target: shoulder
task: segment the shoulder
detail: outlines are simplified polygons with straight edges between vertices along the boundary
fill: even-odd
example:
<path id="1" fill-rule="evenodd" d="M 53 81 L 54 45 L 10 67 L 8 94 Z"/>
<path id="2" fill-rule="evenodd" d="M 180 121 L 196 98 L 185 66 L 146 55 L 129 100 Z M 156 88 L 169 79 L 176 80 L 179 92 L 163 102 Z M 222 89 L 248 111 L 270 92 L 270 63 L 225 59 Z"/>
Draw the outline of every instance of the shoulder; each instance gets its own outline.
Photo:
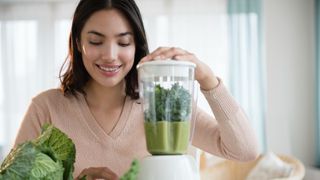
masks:
<path id="1" fill-rule="evenodd" d="M 133 105 L 138 106 L 142 106 L 142 104 L 143 100 L 141 98 L 135 99 L 129 98 L 129 100 Z"/>
<path id="2" fill-rule="evenodd" d="M 129 107 L 131 113 L 141 113 L 143 108 L 142 103 L 142 99 L 133 99 L 130 97 L 128 98 L 127 98 L 130 105 L 129 104 L 130 109 Z"/>
<path id="3" fill-rule="evenodd" d="M 77 99 L 75 96 L 71 95 L 64 95 L 63 91 L 61 89 L 57 88 L 53 89 L 49 89 L 40 93 L 34 97 L 32 98 L 32 102 L 39 105 L 44 105 L 61 104 L 71 103 Z"/>
<path id="4" fill-rule="evenodd" d="M 58 98 L 59 99 L 63 98 L 63 93 L 61 89 L 57 89 L 58 88 L 54 89 L 49 89 L 42 92 L 38 94 L 34 97 L 33 98 L 34 101 L 39 101 L 47 99 L 54 99 Z"/>

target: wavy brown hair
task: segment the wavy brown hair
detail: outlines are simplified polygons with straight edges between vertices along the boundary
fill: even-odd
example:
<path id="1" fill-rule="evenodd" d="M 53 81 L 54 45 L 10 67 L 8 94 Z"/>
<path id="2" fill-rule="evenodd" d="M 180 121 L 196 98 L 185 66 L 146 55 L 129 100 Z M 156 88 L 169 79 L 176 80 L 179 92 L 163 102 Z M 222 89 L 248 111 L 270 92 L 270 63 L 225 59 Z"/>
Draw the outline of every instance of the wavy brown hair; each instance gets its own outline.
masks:
<path id="1" fill-rule="evenodd" d="M 69 38 L 69 51 L 68 56 L 60 70 L 59 76 L 61 83 L 61 88 L 65 96 L 66 95 L 71 94 L 76 96 L 77 92 L 85 94 L 83 88 L 86 84 L 90 78 L 90 76 L 86 70 L 84 66 L 81 53 L 77 47 L 77 42 L 81 42 L 80 36 L 83 28 L 85 24 L 92 14 L 98 11 L 108 9 L 116 9 L 120 11 L 125 15 L 134 31 L 135 44 L 136 48 L 133 66 L 126 76 L 125 78 L 126 86 L 125 90 L 127 95 L 134 99 L 139 98 L 139 93 L 135 90 L 138 89 L 138 77 L 136 67 L 141 58 L 149 53 L 147 40 L 143 23 L 139 9 L 134 1 L 135 0 L 81 0 L 77 6 L 73 17 L 70 35 Z"/>

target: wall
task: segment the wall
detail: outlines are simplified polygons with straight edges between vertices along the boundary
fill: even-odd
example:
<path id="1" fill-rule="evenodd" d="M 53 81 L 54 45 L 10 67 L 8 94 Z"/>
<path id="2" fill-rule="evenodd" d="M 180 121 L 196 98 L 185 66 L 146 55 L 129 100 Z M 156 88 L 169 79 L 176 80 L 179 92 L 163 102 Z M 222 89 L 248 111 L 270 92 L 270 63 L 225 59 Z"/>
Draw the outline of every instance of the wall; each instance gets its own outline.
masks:
<path id="1" fill-rule="evenodd" d="M 315 157 L 315 59 L 315 50 L 314 1 L 312 0 L 265 0 L 263 11 L 265 34 L 265 52 L 267 72 L 267 97 L 268 101 L 267 108 L 267 118 L 266 122 L 267 130 L 267 141 L 269 150 L 279 153 L 291 154 L 298 158 L 308 165 L 313 165 Z"/>

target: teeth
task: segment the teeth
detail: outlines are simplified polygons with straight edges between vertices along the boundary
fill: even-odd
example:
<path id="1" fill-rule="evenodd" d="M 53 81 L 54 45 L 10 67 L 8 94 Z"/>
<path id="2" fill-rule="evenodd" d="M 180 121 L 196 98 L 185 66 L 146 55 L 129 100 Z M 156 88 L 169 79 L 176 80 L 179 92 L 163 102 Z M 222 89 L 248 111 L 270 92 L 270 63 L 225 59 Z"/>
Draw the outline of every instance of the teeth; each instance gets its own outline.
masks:
<path id="1" fill-rule="evenodd" d="M 99 66 L 99 68 L 103 70 L 104 71 L 110 72 L 114 72 L 119 69 L 119 67 L 115 67 L 111 68 Z"/>

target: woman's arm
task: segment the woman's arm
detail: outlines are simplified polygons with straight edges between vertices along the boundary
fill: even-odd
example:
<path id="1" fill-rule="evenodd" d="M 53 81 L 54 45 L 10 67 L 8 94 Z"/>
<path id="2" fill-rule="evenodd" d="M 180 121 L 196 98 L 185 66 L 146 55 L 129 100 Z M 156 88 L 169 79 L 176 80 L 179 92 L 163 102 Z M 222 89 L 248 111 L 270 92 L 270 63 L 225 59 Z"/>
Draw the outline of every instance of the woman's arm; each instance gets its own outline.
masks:
<path id="1" fill-rule="evenodd" d="M 202 110 L 198 110 L 196 114 L 196 122 L 193 140 L 194 145 L 208 152 L 218 156 L 233 160 L 246 161 L 255 159 L 258 155 L 258 145 L 255 134 L 249 122 L 247 117 L 242 109 L 229 93 L 225 87 L 221 80 L 220 81 L 219 85 L 215 88 L 209 91 L 202 91 L 210 106 L 215 117 L 214 118 Z"/>

